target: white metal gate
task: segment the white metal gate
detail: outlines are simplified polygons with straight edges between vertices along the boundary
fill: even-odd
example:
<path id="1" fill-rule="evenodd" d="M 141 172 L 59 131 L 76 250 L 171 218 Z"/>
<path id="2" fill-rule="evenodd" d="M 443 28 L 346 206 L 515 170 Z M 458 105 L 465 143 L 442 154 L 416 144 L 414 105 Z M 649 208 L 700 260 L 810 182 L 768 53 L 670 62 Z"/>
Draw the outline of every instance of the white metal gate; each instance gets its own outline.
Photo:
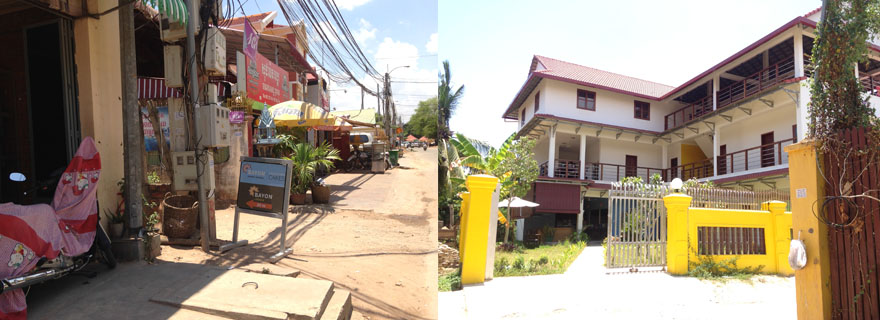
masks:
<path id="1" fill-rule="evenodd" d="M 609 195 L 608 222 L 608 231 L 606 247 L 606 268 L 629 268 L 634 269 L 640 267 L 666 266 L 666 212 L 662 198 L 669 193 L 668 187 L 663 185 L 620 183 L 613 183 Z"/>

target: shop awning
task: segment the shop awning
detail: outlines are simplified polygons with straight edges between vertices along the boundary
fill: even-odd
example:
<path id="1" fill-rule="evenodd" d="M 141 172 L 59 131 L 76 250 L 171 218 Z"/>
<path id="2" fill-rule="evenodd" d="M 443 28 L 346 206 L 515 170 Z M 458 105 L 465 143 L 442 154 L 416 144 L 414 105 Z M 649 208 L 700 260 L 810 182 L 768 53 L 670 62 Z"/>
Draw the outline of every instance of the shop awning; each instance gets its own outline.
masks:
<path id="1" fill-rule="evenodd" d="M 162 14 L 169 18 L 172 21 L 186 24 L 189 16 L 186 4 L 181 0 L 142 0 L 142 2 L 158 10 Z"/>
<path id="2" fill-rule="evenodd" d="M 165 80 L 161 78 L 138 77 L 137 81 L 138 89 L 138 99 L 154 99 L 177 98 L 182 97 L 180 90 L 176 88 L 170 88 L 165 86 Z"/>
<path id="3" fill-rule="evenodd" d="M 349 131 L 351 127 L 346 125 L 342 120 L 337 118 L 318 106 L 308 103 L 300 101 L 287 101 L 274 105 L 264 112 L 270 112 L 274 118 L 275 126 L 296 127 L 314 127 L 319 130 L 338 130 L 347 127 Z"/>

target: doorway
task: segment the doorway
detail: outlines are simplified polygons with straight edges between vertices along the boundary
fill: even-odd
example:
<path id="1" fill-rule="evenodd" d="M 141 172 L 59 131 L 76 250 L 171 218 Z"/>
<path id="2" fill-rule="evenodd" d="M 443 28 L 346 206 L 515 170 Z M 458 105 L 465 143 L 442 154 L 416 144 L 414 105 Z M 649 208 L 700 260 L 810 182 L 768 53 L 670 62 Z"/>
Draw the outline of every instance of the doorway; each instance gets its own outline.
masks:
<path id="1" fill-rule="evenodd" d="M 774 139 L 774 132 L 770 132 L 761 135 L 761 152 L 760 150 L 761 158 L 761 167 L 767 167 L 775 165 L 774 146 L 773 147 Z"/>
<path id="2" fill-rule="evenodd" d="M 628 177 L 633 177 L 637 176 L 637 156 L 631 155 L 626 155 L 625 162 L 625 176 Z"/>

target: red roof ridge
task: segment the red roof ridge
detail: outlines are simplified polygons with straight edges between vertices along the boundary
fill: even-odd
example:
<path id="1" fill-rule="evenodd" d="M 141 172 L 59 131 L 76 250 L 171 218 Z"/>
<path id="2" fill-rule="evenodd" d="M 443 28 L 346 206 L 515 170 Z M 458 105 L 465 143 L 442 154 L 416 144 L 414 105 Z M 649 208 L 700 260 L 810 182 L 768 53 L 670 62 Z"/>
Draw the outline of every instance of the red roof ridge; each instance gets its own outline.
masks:
<path id="1" fill-rule="evenodd" d="M 647 82 L 658 85 L 667 87 L 671 90 L 677 87 L 657 82 L 634 77 L 625 75 L 618 73 L 587 66 L 581 64 L 575 63 L 553 58 L 540 55 L 536 55 L 534 56 L 540 60 L 543 59 L 547 59 L 580 67 L 594 70 L 618 76 L 640 81 Z M 534 71 L 537 72 L 545 73 L 545 71 L 553 71 L 549 68 L 542 62 L 547 69 L 542 71 Z"/>
<path id="2" fill-rule="evenodd" d="M 242 24 L 244 23 L 244 19 L 248 19 L 250 21 L 258 21 L 263 19 L 269 15 L 272 11 L 260 13 L 245 16 L 241 17 L 235 17 L 221 21 L 221 23 L 225 23 L 230 26 L 235 25 Z"/>
<path id="3" fill-rule="evenodd" d="M 823 8 L 821 6 L 809 12 L 802 16 L 805 18 L 818 12 Z"/>

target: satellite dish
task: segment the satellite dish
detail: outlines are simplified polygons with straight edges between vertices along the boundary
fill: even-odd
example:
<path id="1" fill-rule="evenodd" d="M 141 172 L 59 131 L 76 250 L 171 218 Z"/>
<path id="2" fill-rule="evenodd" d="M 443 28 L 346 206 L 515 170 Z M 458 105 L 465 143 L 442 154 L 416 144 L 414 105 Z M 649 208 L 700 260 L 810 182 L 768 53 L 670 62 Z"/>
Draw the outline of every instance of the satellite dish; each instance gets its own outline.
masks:
<path id="1" fill-rule="evenodd" d="M 17 172 L 12 172 L 11 174 L 10 172 L 9 179 L 12 181 L 21 182 L 26 181 L 26 177 L 24 174 Z"/>

